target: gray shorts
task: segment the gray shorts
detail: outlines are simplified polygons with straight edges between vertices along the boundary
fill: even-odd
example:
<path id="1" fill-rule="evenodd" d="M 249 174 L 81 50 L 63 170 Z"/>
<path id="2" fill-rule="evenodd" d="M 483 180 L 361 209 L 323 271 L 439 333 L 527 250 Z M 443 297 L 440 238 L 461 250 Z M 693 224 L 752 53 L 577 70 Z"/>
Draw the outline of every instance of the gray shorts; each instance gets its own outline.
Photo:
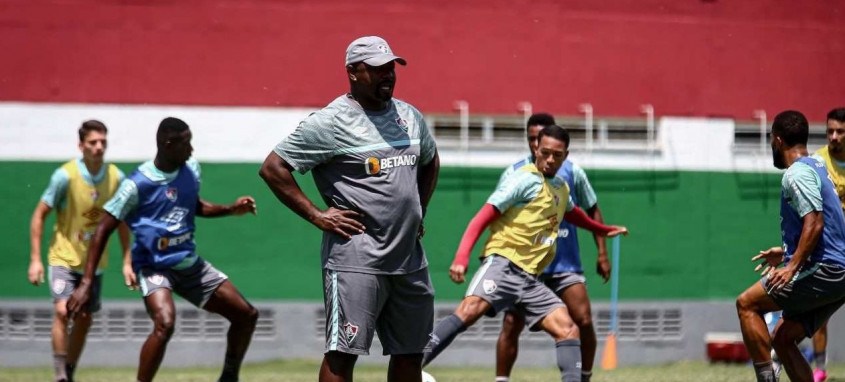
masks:
<path id="1" fill-rule="evenodd" d="M 433 331 L 434 299 L 434 292 L 427 268 L 409 274 L 401 275 L 381 275 L 329 270 L 324 269 L 324 295 L 326 315 L 326 351 L 338 351 L 351 354 L 367 355 L 373 339 L 373 335 L 377 332 L 383 348 L 384 355 L 420 354 L 427 350 L 429 335 Z"/>
<path id="2" fill-rule="evenodd" d="M 466 296 L 478 296 L 492 305 L 491 309 L 485 314 L 489 316 L 494 316 L 502 311 L 511 309 L 525 317 L 527 326 L 533 331 L 540 330 L 536 326 L 542 319 L 556 309 L 564 306 L 559 297 L 541 282 L 536 276 L 526 272 L 515 265 L 509 259 L 496 255 L 491 255 L 486 258 L 474 276 L 467 291 Z"/>
<path id="3" fill-rule="evenodd" d="M 582 273 L 566 272 L 550 274 L 544 274 L 540 276 L 540 280 L 550 289 L 556 294 L 559 295 L 567 288 L 575 284 L 586 284 L 586 278 Z"/>
<path id="4" fill-rule="evenodd" d="M 760 282 L 769 295 L 783 310 L 783 318 L 801 323 L 805 330 L 807 337 L 811 337 L 845 302 L 845 268 L 839 266 L 816 263 L 801 269 L 794 280 L 778 291 L 770 291 L 767 287 L 768 277 L 763 277 Z"/>
<path id="5" fill-rule="evenodd" d="M 216 290 L 228 277 L 202 258 L 198 258 L 194 264 L 184 269 L 179 270 L 173 269 L 166 269 L 140 268 L 137 277 L 143 297 L 147 297 L 157 290 L 162 289 L 169 289 L 201 309 L 204 306 Z"/>
<path id="6" fill-rule="evenodd" d="M 83 275 L 63 266 L 49 266 L 49 277 L 51 294 L 55 302 L 68 299 L 79 284 Z M 91 290 L 89 309 L 90 312 L 98 312 L 101 308 L 102 273 L 95 276 Z"/>

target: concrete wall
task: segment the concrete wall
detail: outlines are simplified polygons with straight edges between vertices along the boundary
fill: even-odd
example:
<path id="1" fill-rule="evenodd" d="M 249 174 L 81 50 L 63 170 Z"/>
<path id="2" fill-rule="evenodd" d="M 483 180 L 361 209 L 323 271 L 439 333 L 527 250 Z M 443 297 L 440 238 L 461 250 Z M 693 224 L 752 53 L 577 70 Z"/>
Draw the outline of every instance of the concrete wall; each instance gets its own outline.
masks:
<path id="1" fill-rule="evenodd" d="M 627 302 L 619 304 L 620 328 L 618 339 L 618 358 L 620 366 L 706 359 L 705 335 L 709 332 L 740 332 L 733 302 L 665 302 Z M 318 303 L 257 303 L 257 307 L 264 313 L 247 356 L 247 362 L 277 359 L 319 359 L 322 355 L 324 345 L 322 305 Z M 149 321 L 140 302 L 105 302 L 103 313 L 97 314 L 81 364 L 103 366 L 134 366 L 143 341 L 149 331 Z M 49 320 L 37 317 L 50 308 L 49 304 L 0 301 L 0 367 L 45 366 L 50 364 Z M 177 306 L 177 329 L 164 360 L 165 366 L 220 365 L 225 351 L 225 322 L 217 316 L 200 313 L 192 306 L 181 303 Z M 460 366 L 473 365 L 494 366 L 495 340 L 500 327 L 500 318 L 484 318 L 462 335 L 434 362 L 438 365 Z M 522 336 L 518 366 L 554 366 L 553 342 L 544 333 L 526 333 Z M 828 348 L 829 362 L 845 362 L 845 342 L 836 340 L 845 328 L 845 318 L 839 314 L 831 320 L 829 330 L 832 335 Z M 601 303 L 592 306 L 599 339 L 597 361 L 601 358 L 609 323 L 609 305 Z M 361 357 L 359 362 L 387 364 L 386 358 L 381 356 L 381 348 L 377 339 L 369 357 Z M 440 318 L 450 313 L 455 304 L 437 304 L 436 317 Z M 126 313 L 126 317 L 116 317 L 116 313 Z"/>

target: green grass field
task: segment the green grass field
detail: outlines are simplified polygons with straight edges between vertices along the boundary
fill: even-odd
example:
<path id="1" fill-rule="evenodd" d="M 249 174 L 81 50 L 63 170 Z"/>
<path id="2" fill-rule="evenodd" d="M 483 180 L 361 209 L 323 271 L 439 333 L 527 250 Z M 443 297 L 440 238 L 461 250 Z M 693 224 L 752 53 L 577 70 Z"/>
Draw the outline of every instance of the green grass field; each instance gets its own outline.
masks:
<path id="1" fill-rule="evenodd" d="M 749 365 L 708 364 L 704 362 L 681 362 L 666 365 L 652 366 L 624 367 L 613 371 L 596 370 L 592 382 L 685 382 L 689 381 L 708 382 L 745 382 L 754 380 L 754 375 Z M 319 363 L 314 361 L 276 361 L 270 362 L 244 365 L 240 380 L 247 382 L 267 382 L 271 381 L 294 382 L 316 381 Z M 489 382 L 493 380 L 493 368 L 464 368 L 432 367 L 426 369 L 441 382 Z M 164 368 L 157 374 L 157 380 L 166 382 L 215 381 L 218 375 L 218 368 Z M 76 380 L 80 382 L 105 382 L 133 380 L 135 373 L 134 368 L 84 368 L 78 372 Z M 13 368 L 0 370 L 0 382 L 37 382 L 52 380 L 51 368 Z M 559 372 L 553 368 L 521 368 L 517 366 L 511 378 L 513 382 L 522 382 L 559 381 Z M 385 380 L 386 370 L 384 366 L 361 365 L 356 370 L 356 382 L 379 382 Z M 829 368 L 830 382 L 845 381 L 845 379 L 834 377 L 845 375 L 845 365 L 832 365 Z M 781 378 L 782 382 L 789 381 L 785 374 Z"/>

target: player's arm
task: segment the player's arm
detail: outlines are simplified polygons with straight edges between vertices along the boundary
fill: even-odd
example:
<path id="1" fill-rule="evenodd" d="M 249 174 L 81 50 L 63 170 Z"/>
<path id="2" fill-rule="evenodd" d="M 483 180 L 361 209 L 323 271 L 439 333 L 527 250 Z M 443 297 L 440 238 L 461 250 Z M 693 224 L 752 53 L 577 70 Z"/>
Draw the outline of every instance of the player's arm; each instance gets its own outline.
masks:
<path id="1" fill-rule="evenodd" d="M 436 150 L 433 157 L 429 162 L 421 167 L 418 173 L 418 188 L 423 215 L 424 217 L 428 206 L 428 205 L 435 190 L 438 178 L 440 166 L 439 155 Z"/>
<path id="2" fill-rule="evenodd" d="M 68 314 L 72 317 L 77 313 L 87 308 L 96 271 L 103 253 L 109 237 L 115 229 L 122 223 L 110 213 L 106 213 L 98 225 L 92 238 L 88 248 L 87 260 L 83 275 L 77 288 L 70 297 L 67 302 L 67 308 Z"/>
<path id="3" fill-rule="evenodd" d="M 611 275 L 611 267 L 609 262 L 605 237 L 593 232 L 593 237 L 598 251 L 596 269 L 598 274 L 603 278 L 604 282 L 608 281 Z M 595 221 L 601 224 L 604 224 L 603 216 L 597 203 L 590 207 L 587 211 L 588 216 Z"/>
<path id="4" fill-rule="evenodd" d="M 491 204 L 485 203 L 469 223 L 463 235 L 450 268 L 450 278 L 457 283 L 463 283 L 472 249 L 484 230 L 496 219 L 502 214 Z"/>
<path id="5" fill-rule="evenodd" d="M 234 203 L 227 205 L 221 205 L 209 202 L 201 198 L 198 199 L 196 210 L 196 215 L 209 218 L 235 215 L 236 216 L 242 215 L 248 213 L 256 214 L 257 209 L 255 201 L 251 196 L 240 196 Z"/>
<path id="6" fill-rule="evenodd" d="M 616 236 L 620 234 L 627 235 L 628 231 L 626 227 L 612 225 L 608 226 L 598 222 L 589 217 L 580 207 L 574 207 L 564 214 L 564 219 L 574 224 L 580 228 L 586 229 L 598 235 L 610 237 Z"/>
<path id="7" fill-rule="evenodd" d="M 348 239 L 354 234 L 361 234 L 365 228 L 357 219 L 360 215 L 354 211 L 331 207 L 324 211 L 316 207 L 300 188 L 293 175 L 293 167 L 275 152 L 270 152 L 261 167 L 259 174 L 277 198 L 289 208 L 304 219 L 322 230 L 334 233 Z"/>
<path id="8" fill-rule="evenodd" d="M 39 201 L 35 208 L 31 218 L 30 227 L 30 264 L 28 270 L 28 279 L 31 284 L 37 286 L 44 281 L 44 269 L 41 257 L 41 240 L 43 232 L 43 228 L 46 217 L 50 212 L 53 209 L 43 201 Z"/>
<path id="9" fill-rule="evenodd" d="M 131 237 L 129 228 L 123 221 L 118 227 L 118 233 L 123 256 L 123 261 L 122 272 L 124 277 L 125 285 L 130 289 L 134 290 L 137 286 L 136 276 L 132 267 L 131 254 L 131 247 L 130 243 Z"/>
<path id="10" fill-rule="evenodd" d="M 824 229 L 823 204 L 821 193 L 821 180 L 816 172 L 807 165 L 796 165 L 789 168 L 784 176 L 782 187 L 790 200 L 788 208 L 793 208 L 802 220 L 802 230 L 796 247 L 790 260 L 781 268 L 773 270 L 769 275 L 768 286 L 775 289 L 782 288 L 790 282 L 803 264 L 807 261 L 814 250 Z"/>

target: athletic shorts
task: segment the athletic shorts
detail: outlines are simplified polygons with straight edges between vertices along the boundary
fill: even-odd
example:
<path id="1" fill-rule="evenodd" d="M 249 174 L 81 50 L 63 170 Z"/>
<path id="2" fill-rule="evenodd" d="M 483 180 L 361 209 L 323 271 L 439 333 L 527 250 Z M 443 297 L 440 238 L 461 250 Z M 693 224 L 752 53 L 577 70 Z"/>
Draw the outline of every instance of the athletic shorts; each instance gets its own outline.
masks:
<path id="1" fill-rule="evenodd" d="M 433 331 L 434 299 L 434 292 L 427 268 L 412 273 L 401 275 L 380 275 L 323 269 L 324 296 L 326 315 L 326 352 L 333 351 L 359 355 L 367 355 L 373 339 L 373 335 L 377 333 L 382 345 L 384 355 L 420 354 L 428 350 L 429 334 Z"/>
<path id="2" fill-rule="evenodd" d="M 540 330 L 536 326 L 542 319 L 556 309 L 564 306 L 560 298 L 540 281 L 536 276 L 524 271 L 505 258 L 497 255 L 492 255 L 485 258 L 482 265 L 473 277 L 465 296 L 477 296 L 490 303 L 492 307 L 486 314 L 492 317 L 504 310 L 513 310 L 518 314 L 523 315 L 530 330 L 535 331 Z"/>
<path id="3" fill-rule="evenodd" d="M 78 287 L 83 275 L 66 267 L 60 266 L 49 266 L 49 275 L 51 294 L 55 302 L 69 299 L 74 290 Z M 97 274 L 94 279 L 92 286 L 89 307 L 89 312 L 98 312 L 101 308 L 101 304 L 102 274 Z"/>
<path id="4" fill-rule="evenodd" d="M 768 278 L 763 276 L 761 283 L 765 290 L 783 310 L 783 318 L 801 323 L 805 330 L 807 337 L 811 337 L 845 302 L 845 268 L 840 266 L 815 263 L 802 268 L 794 279 L 782 289 L 777 291 L 770 291 L 767 286 Z"/>
<path id="5" fill-rule="evenodd" d="M 173 269 L 155 269 L 146 267 L 139 269 L 137 276 L 143 297 L 147 297 L 157 290 L 162 289 L 169 289 L 201 309 L 205 305 L 219 286 L 228 279 L 227 275 L 216 269 L 208 262 L 198 257 L 194 264 L 184 269 L 179 270 Z"/>
<path id="6" fill-rule="evenodd" d="M 540 276 L 540 280 L 550 289 L 556 294 L 559 295 L 567 288 L 575 284 L 586 284 L 586 278 L 582 273 L 566 272 L 561 272 L 563 273 L 544 274 Z"/>

